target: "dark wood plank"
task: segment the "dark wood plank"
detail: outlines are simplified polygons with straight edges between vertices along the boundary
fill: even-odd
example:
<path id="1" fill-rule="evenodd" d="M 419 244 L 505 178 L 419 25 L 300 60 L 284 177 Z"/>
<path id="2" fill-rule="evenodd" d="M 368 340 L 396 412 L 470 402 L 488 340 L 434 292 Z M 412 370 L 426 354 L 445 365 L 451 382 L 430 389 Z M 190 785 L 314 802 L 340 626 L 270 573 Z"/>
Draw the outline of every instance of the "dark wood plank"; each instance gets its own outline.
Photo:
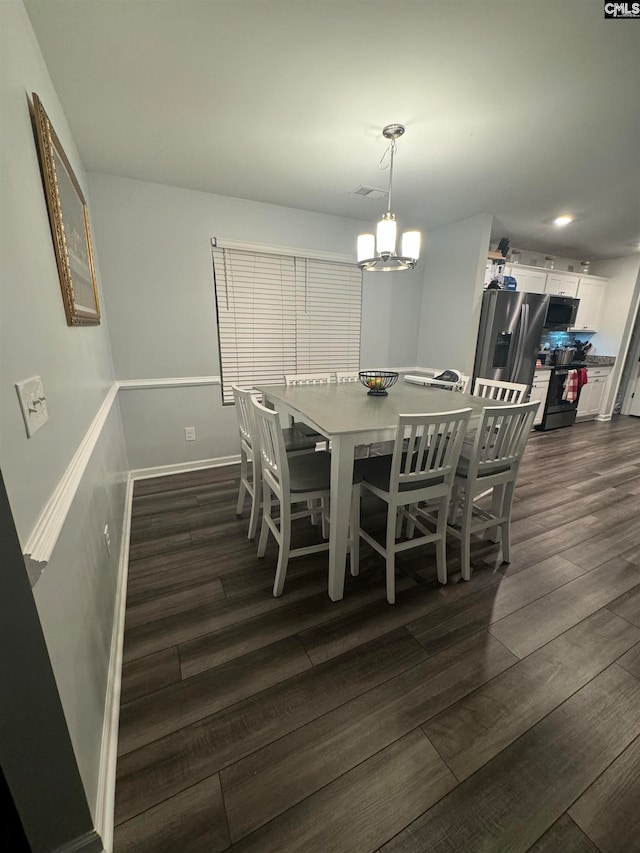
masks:
<path id="1" fill-rule="evenodd" d="M 150 541 L 140 541 L 136 535 L 135 531 L 132 530 L 129 552 L 129 557 L 132 562 L 143 559 L 147 559 L 166 554 L 181 552 L 183 548 L 191 544 L 191 539 L 188 532 L 183 532 L 168 536 L 155 538 Z"/>
<path id="2" fill-rule="evenodd" d="M 175 646 L 123 665 L 122 670 L 121 697 L 121 704 L 123 705 L 137 698 L 182 680 L 178 650 Z"/>
<path id="3" fill-rule="evenodd" d="M 238 853 L 283 853 L 309 853 L 315 851 L 326 853 L 368 853 L 397 832 L 455 786 L 455 779 L 426 738 L 417 730 L 405 736 L 232 847 Z"/>
<path id="4" fill-rule="evenodd" d="M 570 582 L 490 626 L 490 632 L 520 658 L 524 657 L 600 608 L 611 602 L 623 593 L 640 583 L 640 568 L 617 558 Z"/>
<path id="5" fill-rule="evenodd" d="M 640 747 L 640 736 L 622 753 L 572 806 L 569 810 L 569 814 L 582 830 L 597 846 L 604 853 L 639 853 L 640 849 Z"/>
<path id="6" fill-rule="evenodd" d="M 272 743 L 222 771 L 221 777 L 232 839 L 236 840 L 257 828 L 406 734 L 443 708 L 512 665 L 517 659 L 487 633 L 483 632 L 385 682 L 379 686 Z"/>
<path id="7" fill-rule="evenodd" d="M 558 556 L 553 556 L 515 575 L 502 578 L 499 584 L 488 588 L 408 624 L 408 628 L 432 655 L 469 635 L 501 619 L 583 574 L 584 570 Z"/>
<path id="8" fill-rule="evenodd" d="M 602 531 L 602 523 L 593 515 L 580 517 L 580 524 L 576 524 L 574 519 L 553 529 L 547 529 L 543 532 L 527 539 L 514 550 L 511 556 L 511 562 L 505 572 L 506 575 L 512 575 L 551 556 L 561 553 L 573 545 L 583 541 L 591 536 L 596 536 Z"/>
<path id="9" fill-rule="evenodd" d="M 588 538 L 574 546 L 563 551 L 562 556 L 588 570 L 596 567 L 618 556 L 624 556 L 633 546 L 637 546 L 640 539 L 640 519 L 627 519 L 626 523 L 616 525 L 594 537 Z M 624 496 L 624 501 L 628 511 L 628 496 Z"/>
<path id="10" fill-rule="evenodd" d="M 200 603 L 187 611 L 182 611 L 148 622 L 134 626 L 125 632 L 124 657 L 126 662 L 171 645 L 185 643 L 195 638 L 214 633 L 283 607 L 291 607 L 293 603 L 323 593 L 326 599 L 327 568 L 325 563 L 320 574 L 304 574 L 288 580 L 282 597 L 274 598 L 270 591 L 262 595 L 250 594 L 207 603 Z M 188 586 L 189 580 L 185 576 L 183 583 Z M 175 578 L 174 583 L 178 586 L 179 580 Z M 380 595 L 383 588 L 381 579 Z"/>
<path id="11" fill-rule="evenodd" d="M 427 850 L 431 853 L 488 849 L 493 853 L 525 853 L 627 746 L 640 734 L 640 682 L 614 664 L 597 677 L 410 825 L 382 849 L 383 853 L 416 853 Z"/>
<path id="12" fill-rule="evenodd" d="M 544 646 L 479 689 L 468 695 L 427 723 L 423 729 L 459 779 L 465 779 L 587 683 L 640 640 L 640 631 L 604 608 Z"/>
<path id="13" fill-rule="evenodd" d="M 195 486 L 210 486 L 216 483 L 237 479 L 239 475 L 239 464 L 226 465 L 155 477 L 136 479 L 134 486 L 134 499 L 145 495 L 158 494 L 164 492 L 174 492 L 183 488 L 191 488 Z"/>
<path id="14" fill-rule="evenodd" d="M 384 636 L 240 702 L 212 716 L 191 725 L 120 758 L 117 767 L 116 812 L 118 822 L 139 813 L 288 733 L 376 686 L 425 659 L 427 653 L 408 632 L 402 629 Z"/>
<path id="15" fill-rule="evenodd" d="M 295 637 L 288 637 L 278 642 L 219 667 L 202 673 L 135 700 L 121 707 L 119 732 L 119 755 L 129 752 L 190 724 L 209 716 L 228 706 L 310 668 L 311 664 L 299 640 Z"/>
<path id="16" fill-rule="evenodd" d="M 218 853 L 228 847 L 229 839 L 218 775 L 214 775 L 193 786 L 116 828 L 114 840 L 114 853 L 191 853 Z"/>
<path id="17" fill-rule="evenodd" d="M 198 605 L 203 606 L 225 598 L 224 588 L 218 578 L 182 588 L 168 593 L 163 593 L 139 600 L 127 605 L 126 614 L 126 631 L 138 625 L 145 624 L 155 620 L 187 611 Z"/>
<path id="18" fill-rule="evenodd" d="M 607 607 L 613 612 L 635 625 L 640 627 L 640 584 L 613 601 Z"/>
<path id="19" fill-rule="evenodd" d="M 376 573 L 361 579 L 357 594 L 347 595 L 339 602 L 333 602 L 327 597 L 326 589 L 316 595 L 288 604 L 219 631 L 179 644 L 182 670 L 185 678 L 267 645 L 292 633 L 302 632 L 311 627 L 371 605 L 385 596 L 385 589 L 382 577 Z M 402 589 L 408 586 L 415 588 L 415 584 L 408 578 L 398 578 L 398 588 Z"/>
<path id="20" fill-rule="evenodd" d="M 618 665 L 619 665 L 635 676 L 640 679 L 640 644 L 638 644 L 617 660 Z"/>
<path id="21" fill-rule="evenodd" d="M 470 583 L 461 582 L 442 586 L 435 579 L 430 583 L 422 583 L 399 592 L 394 606 L 390 607 L 384 599 L 360 610 L 301 633 L 301 639 L 312 661 L 317 664 L 343 653 L 347 650 L 405 624 L 421 616 L 432 614 L 449 604 L 473 595 L 485 588 L 497 585 L 502 579 L 501 575 L 485 569 L 474 573 Z"/>
<path id="22" fill-rule="evenodd" d="M 567 813 L 565 814 L 552 825 L 530 849 L 527 853 L 600 853 L 597 848 L 584 834 Z"/>

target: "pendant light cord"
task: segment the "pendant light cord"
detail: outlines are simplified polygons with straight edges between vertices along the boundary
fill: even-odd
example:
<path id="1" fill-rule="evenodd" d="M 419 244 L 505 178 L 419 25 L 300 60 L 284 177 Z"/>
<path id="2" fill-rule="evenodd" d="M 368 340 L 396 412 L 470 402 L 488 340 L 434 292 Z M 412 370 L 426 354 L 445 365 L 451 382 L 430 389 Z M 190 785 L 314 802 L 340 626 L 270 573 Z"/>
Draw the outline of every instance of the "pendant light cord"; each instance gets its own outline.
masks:
<path id="1" fill-rule="evenodd" d="M 396 140 L 392 139 L 388 147 L 384 152 L 380 160 L 379 165 L 379 170 L 389 169 L 388 209 L 386 213 L 391 213 L 392 182 L 393 174 L 394 155 L 396 150 Z M 389 165 L 384 165 L 386 157 L 389 157 Z"/>

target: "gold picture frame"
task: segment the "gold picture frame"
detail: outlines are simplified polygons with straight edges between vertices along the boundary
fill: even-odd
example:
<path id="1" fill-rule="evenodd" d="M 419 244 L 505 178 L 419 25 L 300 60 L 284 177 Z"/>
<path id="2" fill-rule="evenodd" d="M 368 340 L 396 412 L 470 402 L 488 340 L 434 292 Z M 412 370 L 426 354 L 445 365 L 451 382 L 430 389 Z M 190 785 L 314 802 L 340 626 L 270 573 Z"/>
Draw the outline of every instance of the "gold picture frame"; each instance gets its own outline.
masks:
<path id="1" fill-rule="evenodd" d="M 100 323 L 100 311 L 87 206 L 83 193 L 66 154 L 37 94 L 33 92 L 33 106 L 37 145 L 48 212 L 67 323 L 71 326 L 96 325 Z"/>

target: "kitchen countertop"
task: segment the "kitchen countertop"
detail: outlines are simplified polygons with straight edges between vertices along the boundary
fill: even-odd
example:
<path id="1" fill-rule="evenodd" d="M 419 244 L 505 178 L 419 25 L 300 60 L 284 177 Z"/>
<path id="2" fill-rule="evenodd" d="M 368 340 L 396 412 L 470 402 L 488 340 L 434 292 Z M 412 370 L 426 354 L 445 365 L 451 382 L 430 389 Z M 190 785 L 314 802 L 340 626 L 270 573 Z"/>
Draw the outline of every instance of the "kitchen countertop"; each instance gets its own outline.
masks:
<path id="1" fill-rule="evenodd" d="M 594 355 L 591 356 L 587 355 L 585 363 L 586 366 L 613 366 L 616 360 L 614 356 Z"/>
<path id="2" fill-rule="evenodd" d="M 611 356 L 587 356 L 584 365 L 586 368 L 591 367 L 602 367 L 613 366 L 615 363 L 615 357 Z M 550 364 L 545 364 L 535 368 L 535 373 L 549 372 L 555 366 Z"/>

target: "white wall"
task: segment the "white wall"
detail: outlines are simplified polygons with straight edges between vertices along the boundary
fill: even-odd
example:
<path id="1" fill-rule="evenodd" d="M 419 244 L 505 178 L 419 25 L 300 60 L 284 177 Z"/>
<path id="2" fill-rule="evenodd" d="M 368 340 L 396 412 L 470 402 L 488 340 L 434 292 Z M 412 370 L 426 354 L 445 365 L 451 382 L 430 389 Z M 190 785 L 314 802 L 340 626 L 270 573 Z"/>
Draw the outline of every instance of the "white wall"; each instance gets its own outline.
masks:
<path id="1" fill-rule="evenodd" d="M 473 368 L 482 298 L 484 273 L 492 223 L 491 214 L 479 214 L 473 217 L 445 226 L 428 233 L 424 248 L 423 287 L 417 357 L 419 365 L 423 367 L 456 368 L 471 375 Z"/>
<path id="2" fill-rule="evenodd" d="M 599 355 L 616 355 L 616 362 L 608 380 L 606 395 L 601 412 L 604 416 L 612 413 L 628 349 L 629 343 L 640 301 L 640 258 L 637 254 L 623 258 L 594 262 L 591 273 L 609 278 L 604 306 L 597 333 L 593 339 L 595 350 Z"/>
<path id="3" fill-rule="evenodd" d="M 95 229 L 105 287 L 116 373 L 119 379 L 149 379 L 220 375 L 210 241 L 215 236 L 264 244 L 323 251 L 355 256 L 356 235 L 369 223 L 99 174 L 89 175 Z M 133 469 L 224 457 L 239 452 L 234 408 L 222 406 L 219 386 L 121 391 L 120 395 L 130 463 Z M 364 275 L 361 363 L 368 366 L 406 366 L 415 363 L 420 279 L 416 273 Z M 184 442 L 183 426 L 196 426 L 196 442 Z"/>
<path id="4" fill-rule="evenodd" d="M 30 94 L 35 91 L 40 97 L 87 197 L 86 176 L 22 2 L 1 2 L 1 135 L 0 178 L 2 184 L 0 233 L 2 262 L 0 288 L 0 462 L 19 538 L 23 547 L 95 416 L 114 378 L 106 319 L 97 327 L 71 328 L 66 323 L 29 110 Z M 123 511 L 126 458 L 117 404 L 107 423 L 81 487 L 82 504 L 75 502 L 45 572 L 35 588 L 35 598 L 90 807 L 94 808 L 98 774 L 96 743 L 100 743 L 106 684 L 106 665 L 111 637 L 119 544 Z M 51 420 L 28 440 L 13 383 L 38 373 L 42 377 Z M 112 558 L 108 557 L 101 533 L 105 520 L 112 524 Z"/>

